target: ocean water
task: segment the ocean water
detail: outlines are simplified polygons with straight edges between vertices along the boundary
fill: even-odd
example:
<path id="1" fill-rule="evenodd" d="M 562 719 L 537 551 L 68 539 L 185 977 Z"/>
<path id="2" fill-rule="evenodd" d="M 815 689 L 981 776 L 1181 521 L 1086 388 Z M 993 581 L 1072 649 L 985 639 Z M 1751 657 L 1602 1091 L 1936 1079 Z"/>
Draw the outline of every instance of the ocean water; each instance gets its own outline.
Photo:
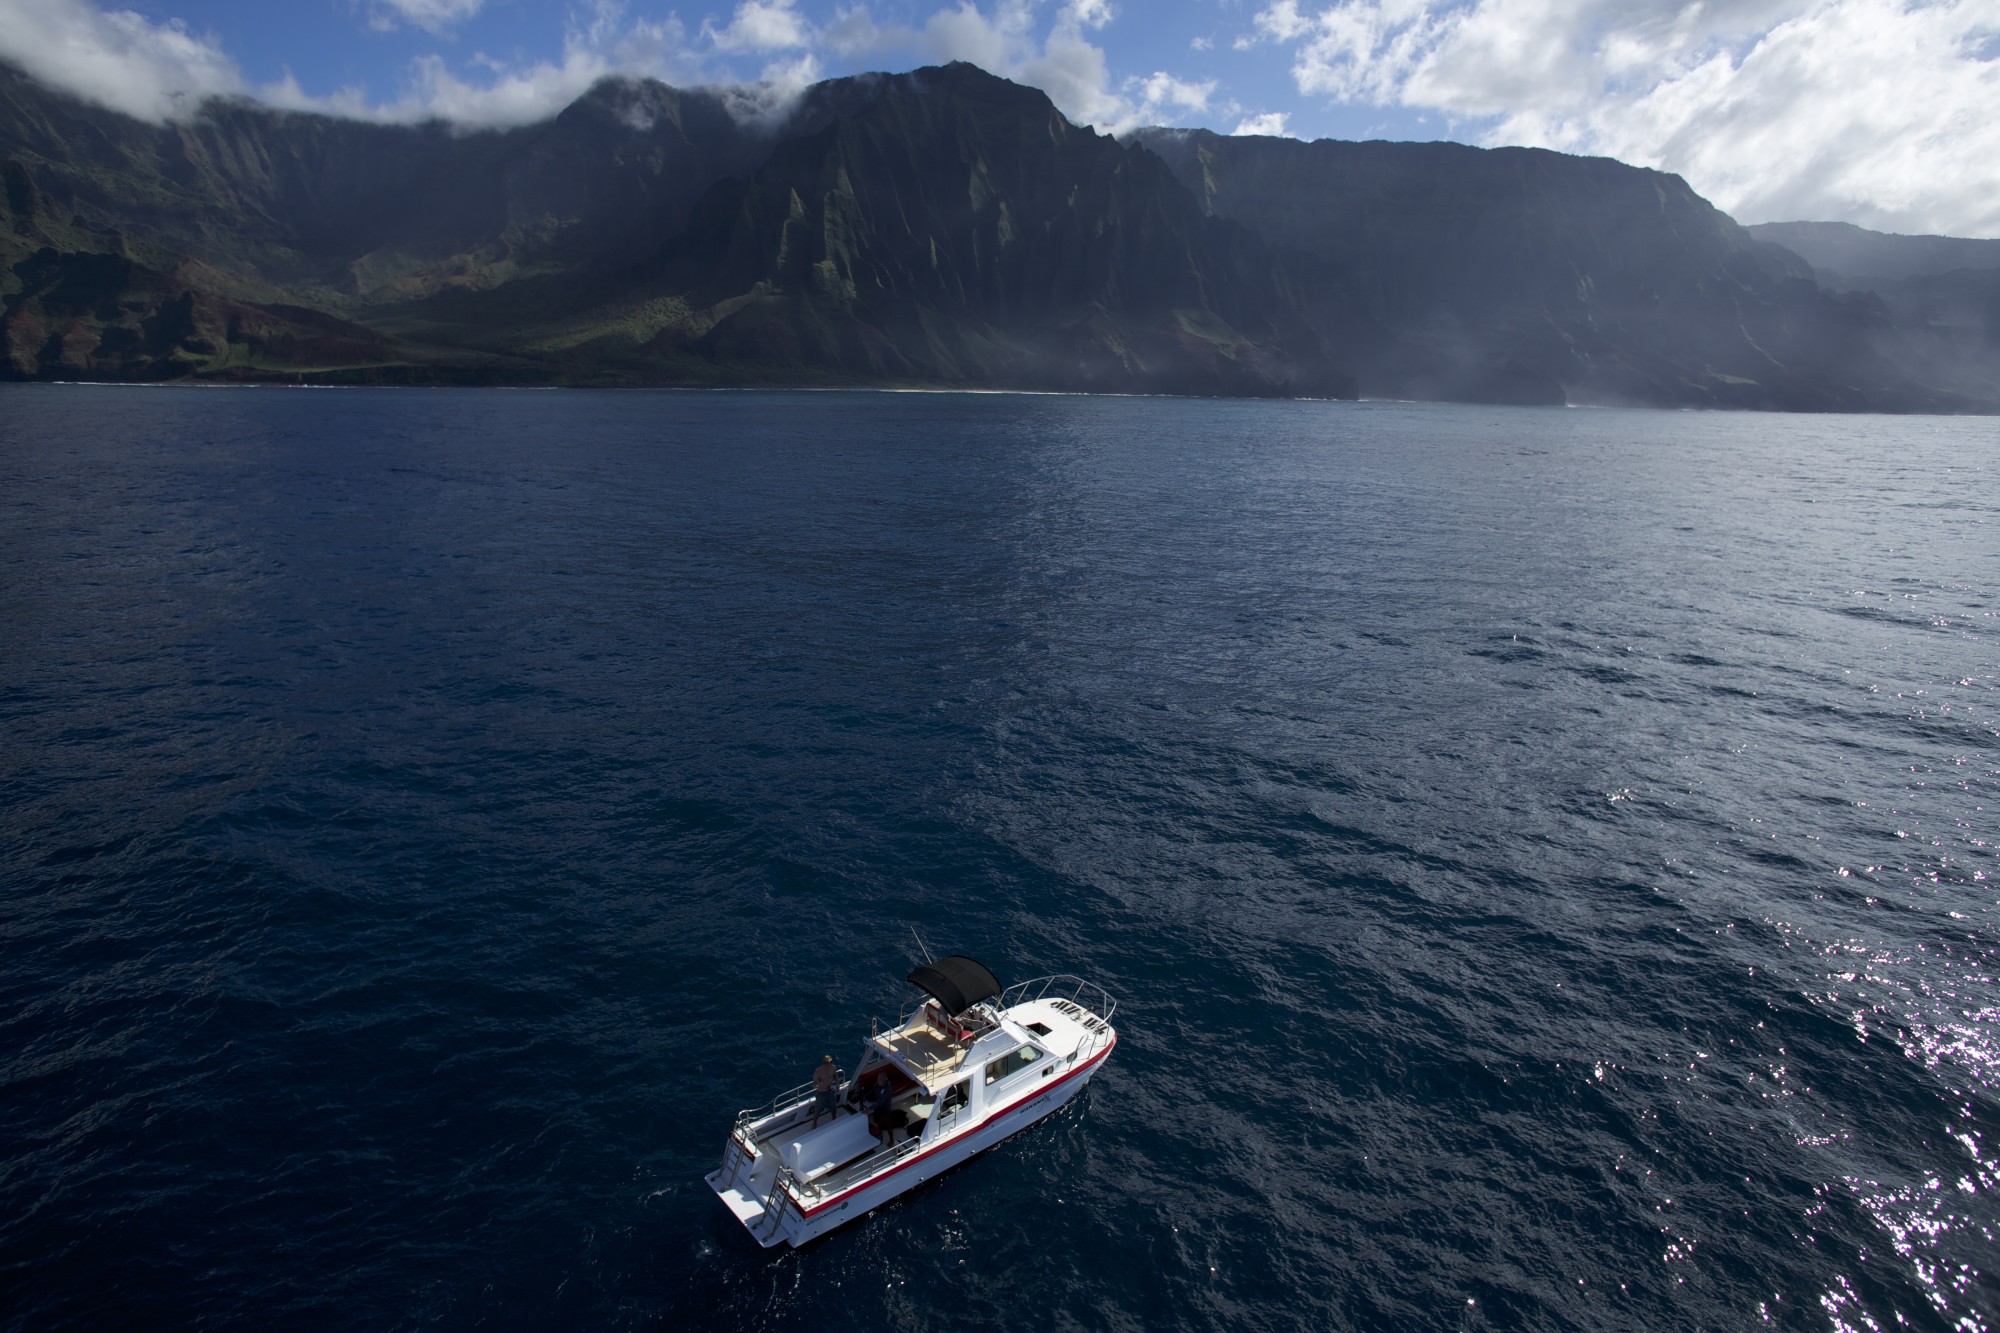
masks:
<path id="1" fill-rule="evenodd" d="M 957 395 L 349 391 L 6 387 L 0 401 L 0 1327 L 1327 1329 L 1994 1329 L 2000 1323 L 2000 422 Z M 1119 996 L 1120 1049 L 1079 1101 L 1051 1121 L 802 1252 L 758 1250 L 703 1187 L 736 1108 L 761 1102 L 900 1005 L 913 932 L 1014 978 L 1074 971 Z"/>

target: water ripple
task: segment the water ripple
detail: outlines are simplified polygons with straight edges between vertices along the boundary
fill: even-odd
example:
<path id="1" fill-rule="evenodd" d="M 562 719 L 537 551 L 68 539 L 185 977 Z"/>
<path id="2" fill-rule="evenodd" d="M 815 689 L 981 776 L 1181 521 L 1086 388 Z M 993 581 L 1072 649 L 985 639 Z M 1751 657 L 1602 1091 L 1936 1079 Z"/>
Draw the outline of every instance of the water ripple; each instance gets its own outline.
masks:
<path id="1" fill-rule="evenodd" d="M 0 387 L 0 705 L 10 760 L 0 772 L 0 1259 L 8 1327 L 214 1324 L 992 1328 L 1989 1328 L 1999 1322 L 2000 954 L 1994 800 L 2000 777 L 2000 496 L 1985 422 L 973 396 L 196 392 Z M 1082 971 L 1121 996 L 1121 1050 L 1086 1096 L 1045 1125 L 802 1253 L 759 1253 L 701 1186 L 728 1120 L 895 1003 L 911 925 L 1012 975 Z"/>

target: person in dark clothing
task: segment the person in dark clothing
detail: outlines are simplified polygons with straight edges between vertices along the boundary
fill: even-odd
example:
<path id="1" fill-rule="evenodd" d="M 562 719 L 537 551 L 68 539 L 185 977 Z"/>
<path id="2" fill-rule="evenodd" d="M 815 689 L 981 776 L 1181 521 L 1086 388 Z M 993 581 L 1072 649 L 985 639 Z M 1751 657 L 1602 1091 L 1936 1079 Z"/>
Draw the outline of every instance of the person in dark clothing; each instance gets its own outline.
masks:
<path id="1" fill-rule="evenodd" d="M 863 1109 L 869 1116 L 870 1127 L 885 1147 L 893 1145 L 895 1129 L 899 1127 L 900 1114 L 892 1109 L 893 1094 L 886 1071 L 878 1072 L 863 1101 Z"/>

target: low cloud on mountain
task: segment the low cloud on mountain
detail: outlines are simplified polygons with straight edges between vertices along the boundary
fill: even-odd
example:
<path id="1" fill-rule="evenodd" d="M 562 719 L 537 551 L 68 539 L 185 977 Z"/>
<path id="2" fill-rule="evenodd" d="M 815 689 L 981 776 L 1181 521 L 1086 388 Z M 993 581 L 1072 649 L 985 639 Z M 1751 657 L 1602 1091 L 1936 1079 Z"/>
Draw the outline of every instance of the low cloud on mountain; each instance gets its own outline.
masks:
<path id="1" fill-rule="evenodd" d="M 85 0 L 0 0 L 0 58 L 14 63 L 41 82 L 129 115 L 156 122 L 193 112 L 206 97 L 236 95 L 249 91 L 239 70 L 212 35 L 198 34 L 176 20 L 156 23 L 132 11 L 103 12 Z"/>
<path id="2" fill-rule="evenodd" d="M 1886 230 L 2000 236 L 2000 14 L 1992 0 L 1742 0 L 1707 5 L 1678 0 L 1269 0 L 1224 14 L 1215 37 L 1197 36 L 1187 54 L 1199 67 L 1123 73 L 1115 54 L 1139 21 L 1162 21 L 1166 14 L 1108 0 L 953 0 L 906 22 L 880 22 L 866 6 L 839 0 L 737 0 L 683 20 L 661 5 L 581 0 L 566 9 L 559 53 L 494 56 L 472 45 L 465 33 L 493 15 L 487 0 L 356 0 L 356 21 L 441 45 L 404 61 L 388 94 L 377 88 L 309 89 L 288 73 L 268 83 L 247 78 L 221 35 L 84 0 L 0 0 L 0 56 L 50 85 L 153 122 L 189 115 L 209 96 L 254 96 L 278 106 L 389 122 L 442 118 L 470 127 L 518 125 L 550 116 L 609 73 L 649 76 L 678 85 L 732 85 L 760 120 L 780 116 L 796 91 L 831 72 L 962 60 L 1042 90 L 1071 118 L 1117 134 L 1150 123 L 1206 123 L 1264 135 L 1311 132 L 1314 106 L 1374 109 L 1405 118 L 1389 137 L 1419 134 L 1416 115 L 1443 117 L 1445 135 L 1488 145 L 1519 144 L 1608 156 L 1676 172 L 1741 220 L 1838 219 Z M 1303 105 L 1273 107 L 1272 82 L 1240 77 L 1253 58 L 1287 69 Z"/>
<path id="3" fill-rule="evenodd" d="M 1288 46 L 1299 91 L 1345 103 L 1394 105 L 1440 112 L 1480 143 L 1538 146 L 1605 156 L 1677 172 L 1742 221 L 1835 217 L 1884 230 L 2000 236 L 2000 11 L 1988 0 L 1818 0 L 1747 0 L 1714 6 L 1670 0 L 1480 0 L 1458 5 L 1414 0 L 1354 0 L 1330 6 L 1278 0 L 1260 10 L 1243 42 Z"/>
<path id="4" fill-rule="evenodd" d="M 1230 118 L 1243 113 L 1232 100 L 1215 98 L 1216 81 L 1181 77 L 1165 70 L 1117 79 L 1093 34 L 1117 15 L 1107 0 L 1070 0 L 1052 10 L 1028 0 L 1001 0 L 986 10 L 969 0 L 937 9 L 918 25 L 877 25 L 865 7 L 838 8 L 827 22 L 816 23 L 792 0 L 739 0 L 725 20 L 706 19 L 694 34 L 673 14 L 653 21 L 630 16 L 624 5 L 607 0 L 571 9 L 559 60 L 503 60 L 476 53 L 469 72 L 434 54 L 413 59 L 396 94 L 384 99 L 354 88 L 314 94 L 289 75 L 261 86 L 245 76 L 217 34 L 196 32 L 181 22 L 101 9 L 89 0 L 0 0 L 0 55 L 46 84 L 154 123 L 192 114 L 208 96 L 251 96 L 281 107 L 396 123 L 440 118 L 475 128 L 523 124 L 555 114 L 597 80 L 612 73 L 653 77 L 677 84 L 758 84 L 735 101 L 765 114 L 825 73 L 824 56 L 902 64 L 963 60 L 1045 91 L 1071 117 L 1110 132 L 1213 110 Z M 371 25 L 444 33 L 481 10 L 484 0 L 379 0 L 369 12 Z M 762 62 L 753 72 L 740 67 L 743 59 Z"/>

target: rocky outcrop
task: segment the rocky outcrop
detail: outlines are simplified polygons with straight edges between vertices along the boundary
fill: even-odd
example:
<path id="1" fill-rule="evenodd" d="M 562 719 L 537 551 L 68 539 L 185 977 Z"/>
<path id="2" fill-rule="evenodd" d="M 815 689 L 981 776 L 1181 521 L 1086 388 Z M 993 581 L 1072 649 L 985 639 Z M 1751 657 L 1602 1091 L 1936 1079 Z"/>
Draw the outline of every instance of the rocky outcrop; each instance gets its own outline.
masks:
<path id="1" fill-rule="evenodd" d="M 117 253 L 60 251 L 44 247 L 13 266 L 14 290 L 0 315 L 0 365 L 15 378 L 140 381 L 191 378 L 264 380 L 377 368 L 396 359 L 392 341 L 364 327 L 309 308 L 238 301 L 209 290 L 197 272 L 167 273 Z"/>

